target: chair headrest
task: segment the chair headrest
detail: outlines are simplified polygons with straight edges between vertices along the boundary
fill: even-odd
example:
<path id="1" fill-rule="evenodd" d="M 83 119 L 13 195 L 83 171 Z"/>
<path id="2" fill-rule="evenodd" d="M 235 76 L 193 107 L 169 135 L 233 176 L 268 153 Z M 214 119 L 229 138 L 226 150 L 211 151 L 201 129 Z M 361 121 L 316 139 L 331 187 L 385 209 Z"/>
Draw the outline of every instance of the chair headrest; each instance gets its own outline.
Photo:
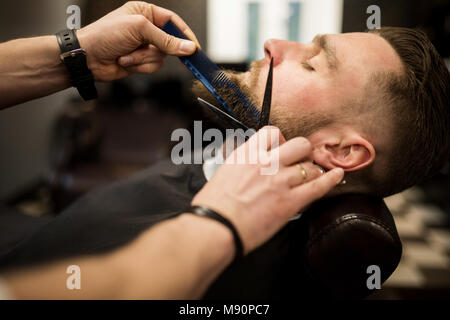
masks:
<path id="1" fill-rule="evenodd" d="M 372 290 L 367 287 L 367 280 L 372 273 L 368 273 L 368 267 L 374 265 L 380 267 L 382 284 L 398 266 L 402 252 L 402 248 L 392 215 L 382 199 L 360 194 L 347 194 L 321 200 L 310 207 L 302 217 L 305 223 L 308 236 L 308 240 L 305 247 L 304 256 L 305 267 L 313 281 L 327 294 L 333 297 L 362 298 L 370 294 Z"/>

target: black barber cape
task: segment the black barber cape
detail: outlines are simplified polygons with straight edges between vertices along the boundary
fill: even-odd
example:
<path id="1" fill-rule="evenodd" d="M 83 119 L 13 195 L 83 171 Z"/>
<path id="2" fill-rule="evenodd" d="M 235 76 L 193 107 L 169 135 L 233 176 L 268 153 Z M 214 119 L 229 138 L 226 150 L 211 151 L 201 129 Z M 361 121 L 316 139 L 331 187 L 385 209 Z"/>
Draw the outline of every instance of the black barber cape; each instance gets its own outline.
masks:
<path id="1" fill-rule="evenodd" d="M 174 165 L 169 159 L 161 162 L 127 179 L 89 192 L 56 217 L 18 243 L 10 252 L 0 258 L 0 268 L 13 268 L 20 265 L 37 263 L 70 256 L 101 253 L 118 247 L 130 242 L 142 232 L 161 220 L 170 218 L 187 207 L 194 196 L 206 182 L 201 165 Z M 302 249 L 306 240 L 302 236 L 302 218 L 290 223 L 268 242 L 241 260 L 232 263 L 218 279 L 214 282 L 205 295 L 205 299 L 254 299 L 293 298 L 312 294 L 302 264 Z"/>

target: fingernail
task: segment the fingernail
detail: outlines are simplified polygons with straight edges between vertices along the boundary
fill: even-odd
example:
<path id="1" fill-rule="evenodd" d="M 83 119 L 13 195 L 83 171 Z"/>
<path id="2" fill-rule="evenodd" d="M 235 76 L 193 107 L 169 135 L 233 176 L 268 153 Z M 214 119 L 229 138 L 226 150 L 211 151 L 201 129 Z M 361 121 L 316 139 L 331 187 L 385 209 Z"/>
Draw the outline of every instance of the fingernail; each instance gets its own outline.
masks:
<path id="1" fill-rule="evenodd" d="M 180 45 L 180 52 L 183 53 L 187 54 L 189 53 L 193 53 L 193 50 L 194 52 L 196 46 L 194 42 L 190 41 L 182 41 Z"/>
<path id="2" fill-rule="evenodd" d="M 132 65 L 133 61 L 133 57 L 131 56 L 124 56 L 120 58 L 120 64 L 125 67 Z"/>
<path id="3" fill-rule="evenodd" d="M 201 49 L 201 47 L 198 41 L 193 32 L 189 30 L 185 30 L 184 32 L 186 36 L 190 39 L 195 42 L 196 46 Z"/>
<path id="4" fill-rule="evenodd" d="M 341 182 L 346 180 L 343 180 L 344 176 L 344 170 L 341 168 L 336 168 L 332 170 L 336 173 L 334 174 L 336 174 L 340 177 L 339 182 L 338 180 L 337 184 L 343 183 Z"/>

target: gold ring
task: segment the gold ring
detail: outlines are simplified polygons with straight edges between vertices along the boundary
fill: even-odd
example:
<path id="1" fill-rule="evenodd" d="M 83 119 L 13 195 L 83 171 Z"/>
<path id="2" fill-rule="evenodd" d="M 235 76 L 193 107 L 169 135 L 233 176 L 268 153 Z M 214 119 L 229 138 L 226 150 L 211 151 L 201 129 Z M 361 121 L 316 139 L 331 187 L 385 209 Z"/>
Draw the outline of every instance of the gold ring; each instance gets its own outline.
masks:
<path id="1" fill-rule="evenodd" d="M 296 165 L 300 170 L 302 174 L 303 178 L 303 181 L 306 181 L 308 176 L 306 171 L 302 165 L 298 163 Z"/>

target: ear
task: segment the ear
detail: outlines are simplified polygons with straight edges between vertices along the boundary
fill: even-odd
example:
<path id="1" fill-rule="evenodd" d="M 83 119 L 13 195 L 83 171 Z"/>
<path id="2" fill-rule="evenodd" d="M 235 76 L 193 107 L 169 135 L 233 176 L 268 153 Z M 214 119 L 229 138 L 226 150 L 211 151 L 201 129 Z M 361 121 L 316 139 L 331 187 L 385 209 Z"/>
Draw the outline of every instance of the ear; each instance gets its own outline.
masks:
<path id="1" fill-rule="evenodd" d="M 314 134 L 309 138 L 314 147 L 313 156 L 315 162 L 319 165 L 330 170 L 336 167 L 341 167 L 347 172 L 359 170 L 371 164 L 375 158 L 375 150 L 373 146 L 368 140 L 364 138 L 357 132 L 352 129 L 344 129 L 340 130 L 322 130 Z"/>

